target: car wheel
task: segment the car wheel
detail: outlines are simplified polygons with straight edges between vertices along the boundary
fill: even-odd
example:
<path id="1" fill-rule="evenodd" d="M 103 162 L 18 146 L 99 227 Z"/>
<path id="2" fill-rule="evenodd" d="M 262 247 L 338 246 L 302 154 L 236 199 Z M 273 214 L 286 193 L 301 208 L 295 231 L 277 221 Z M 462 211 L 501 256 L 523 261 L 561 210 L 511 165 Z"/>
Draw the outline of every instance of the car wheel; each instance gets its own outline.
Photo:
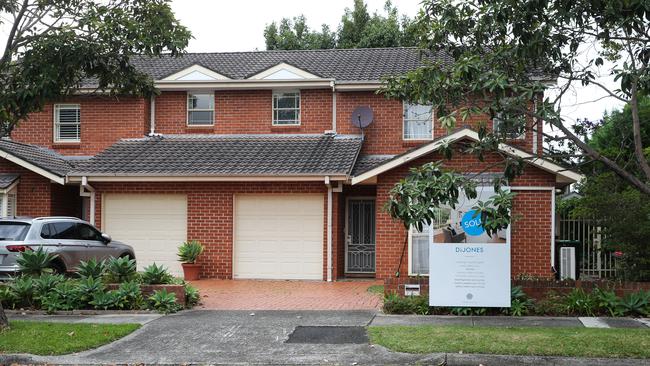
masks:
<path id="1" fill-rule="evenodd" d="M 49 268 L 51 269 L 54 274 L 66 274 L 66 268 L 64 264 L 61 261 L 57 260 L 52 262 Z"/>

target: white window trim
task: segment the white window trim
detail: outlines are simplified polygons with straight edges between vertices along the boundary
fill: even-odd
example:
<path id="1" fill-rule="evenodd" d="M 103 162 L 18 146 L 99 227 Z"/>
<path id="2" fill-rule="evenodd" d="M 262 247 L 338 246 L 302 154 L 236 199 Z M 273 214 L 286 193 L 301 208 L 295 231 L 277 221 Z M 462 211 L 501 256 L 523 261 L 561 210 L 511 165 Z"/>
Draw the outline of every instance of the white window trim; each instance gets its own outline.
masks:
<path id="1" fill-rule="evenodd" d="M 64 144 L 69 143 L 76 144 L 81 142 L 81 114 L 80 110 L 81 108 L 79 104 L 72 104 L 66 103 L 64 104 L 54 104 L 53 113 L 53 138 L 54 142 L 60 144 Z M 78 126 L 79 124 L 79 139 L 72 140 L 70 139 L 60 139 L 57 135 L 57 125 L 60 125 L 59 119 L 58 112 L 60 108 L 78 108 L 80 116 Z"/>
<path id="2" fill-rule="evenodd" d="M 416 228 L 412 227 L 408 230 L 408 254 L 408 275 L 411 276 L 429 277 L 429 274 L 422 274 L 414 273 L 413 269 L 412 256 L 413 250 L 412 252 L 413 232 Z M 429 238 L 428 245 L 431 245 L 432 239 L 433 241 L 432 234 L 432 229 L 431 231 L 430 229 L 428 234 Z"/>
<path id="3" fill-rule="evenodd" d="M 215 96 L 214 92 L 189 91 L 186 94 L 185 104 L 186 108 L 186 126 L 191 128 L 194 127 L 210 127 L 215 125 L 216 113 L 216 105 Z M 189 105 L 189 99 L 192 94 L 203 95 L 210 95 L 212 99 L 212 109 L 197 108 L 190 110 Z M 212 112 L 212 116 L 213 116 L 212 120 L 210 124 L 205 123 L 197 124 L 195 123 L 191 124 L 189 120 L 189 116 L 190 112 L 195 112 L 193 111 L 200 112 Z"/>
<path id="4" fill-rule="evenodd" d="M 7 188 L 8 189 L 0 190 L 0 217 L 9 217 L 9 211 L 8 213 L 9 203 L 9 196 L 12 195 L 15 197 L 16 201 L 14 205 L 14 210 L 17 210 L 17 188 L 18 181 L 17 181 Z M 16 216 L 16 212 L 14 212 L 12 216 Z"/>
<path id="5" fill-rule="evenodd" d="M 407 105 L 411 105 L 411 103 L 403 102 L 402 101 L 403 108 L 402 131 L 402 140 L 405 141 L 429 141 L 433 140 L 434 130 L 435 113 L 433 109 L 432 108 L 431 114 L 432 118 L 431 119 L 431 134 L 432 135 L 427 138 L 406 138 L 405 135 L 405 123 L 407 122 L 406 115 L 406 111 Z"/>
<path id="6" fill-rule="evenodd" d="M 271 110 L 272 116 L 271 115 L 272 122 L 272 126 L 277 127 L 290 127 L 301 126 L 301 121 L 302 107 L 301 109 L 302 99 L 300 90 L 274 90 L 272 93 L 272 106 Z M 297 123 L 278 123 L 275 119 L 275 110 L 276 112 L 275 104 L 275 100 L 276 96 L 281 95 L 286 93 L 296 93 L 298 96 L 298 105 L 297 109 L 298 111 L 298 118 Z M 277 110 L 294 110 L 297 108 L 280 108 Z"/>
<path id="7" fill-rule="evenodd" d="M 511 137 L 507 136 L 506 139 L 507 140 L 522 140 L 526 139 L 526 135 L 527 131 L 525 129 L 521 134 L 515 137 Z M 495 116 L 492 120 L 492 126 L 493 132 L 495 132 L 496 134 L 497 128 L 497 122 L 499 119 L 499 117 Z M 526 120 L 526 125 L 528 124 Z"/>

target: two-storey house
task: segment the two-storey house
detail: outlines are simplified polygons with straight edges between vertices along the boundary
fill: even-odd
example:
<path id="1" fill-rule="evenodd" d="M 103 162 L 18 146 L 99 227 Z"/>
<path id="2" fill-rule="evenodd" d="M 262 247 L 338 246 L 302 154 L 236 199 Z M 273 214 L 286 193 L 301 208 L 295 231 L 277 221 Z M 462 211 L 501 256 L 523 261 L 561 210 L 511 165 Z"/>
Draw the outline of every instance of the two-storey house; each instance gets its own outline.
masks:
<path id="1" fill-rule="evenodd" d="M 394 273 L 427 275 L 427 241 L 406 230 L 382 209 L 394 184 L 408 173 L 409 167 L 443 159 L 438 151 L 443 144 L 477 140 L 472 123 L 451 133 L 438 126 L 430 108 L 389 99 L 376 93 L 384 77 L 412 70 L 424 62 L 418 50 L 411 48 L 369 49 L 186 54 L 180 58 L 137 59 L 138 68 L 153 78 L 160 93 L 154 98 L 112 97 L 83 93 L 48 104 L 43 111 L 22 122 L 9 139 L 0 140 L 0 186 L 2 216 L 72 215 L 87 219 L 115 238 L 134 246 L 139 267 L 155 262 L 181 274 L 176 248 L 185 240 L 200 240 L 207 248 L 200 260 L 202 278 L 306 279 L 331 280 L 356 276 L 375 277 L 394 284 Z M 523 175 L 510 184 L 517 193 L 513 211 L 519 218 L 512 226 L 512 274 L 552 275 L 554 230 L 553 219 L 555 189 L 579 180 L 580 176 L 538 156 L 542 149 L 542 127 L 541 123 L 503 148 L 503 153 L 525 157 L 529 163 Z M 457 154 L 444 165 L 465 173 L 481 172 L 494 158 L 482 163 L 472 156 Z M 362 130 L 351 122 L 356 107 L 370 107 L 373 122 Z"/>

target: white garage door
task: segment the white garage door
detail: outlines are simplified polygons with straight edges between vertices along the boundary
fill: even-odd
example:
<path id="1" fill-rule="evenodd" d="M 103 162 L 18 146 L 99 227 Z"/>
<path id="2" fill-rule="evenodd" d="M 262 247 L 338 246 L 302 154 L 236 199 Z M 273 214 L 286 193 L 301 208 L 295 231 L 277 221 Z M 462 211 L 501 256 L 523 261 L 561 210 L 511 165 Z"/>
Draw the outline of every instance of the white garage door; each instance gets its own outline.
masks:
<path id="1" fill-rule="evenodd" d="M 308 279 L 323 280 L 323 195 L 251 195 L 249 196 L 235 196 L 234 266 L 234 278 L 273 279 Z"/>
<path id="2" fill-rule="evenodd" d="M 177 247 L 187 239 L 187 200 L 185 195 L 121 194 L 108 194 L 104 196 L 103 207 L 103 230 L 114 239 L 130 245 L 134 248 L 139 271 L 153 263 L 167 267 L 174 276 L 182 276 L 182 269 L 177 257 Z"/>

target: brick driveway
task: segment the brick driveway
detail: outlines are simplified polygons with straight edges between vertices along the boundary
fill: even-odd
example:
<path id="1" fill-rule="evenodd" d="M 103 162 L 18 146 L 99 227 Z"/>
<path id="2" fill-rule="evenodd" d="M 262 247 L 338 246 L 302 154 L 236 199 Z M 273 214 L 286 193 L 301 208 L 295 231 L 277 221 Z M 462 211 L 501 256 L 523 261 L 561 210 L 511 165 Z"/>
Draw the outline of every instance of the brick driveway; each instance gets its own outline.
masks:
<path id="1" fill-rule="evenodd" d="M 318 281 L 286 281 L 264 280 L 201 280 L 192 282 L 200 291 L 201 295 L 202 309 L 222 310 L 375 310 L 381 308 L 382 298 L 379 294 L 370 293 L 366 290 L 373 285 L 383 285 L 383 281 L 368 280 L 362 281 L 344 281 L 331 283 Z"/>

